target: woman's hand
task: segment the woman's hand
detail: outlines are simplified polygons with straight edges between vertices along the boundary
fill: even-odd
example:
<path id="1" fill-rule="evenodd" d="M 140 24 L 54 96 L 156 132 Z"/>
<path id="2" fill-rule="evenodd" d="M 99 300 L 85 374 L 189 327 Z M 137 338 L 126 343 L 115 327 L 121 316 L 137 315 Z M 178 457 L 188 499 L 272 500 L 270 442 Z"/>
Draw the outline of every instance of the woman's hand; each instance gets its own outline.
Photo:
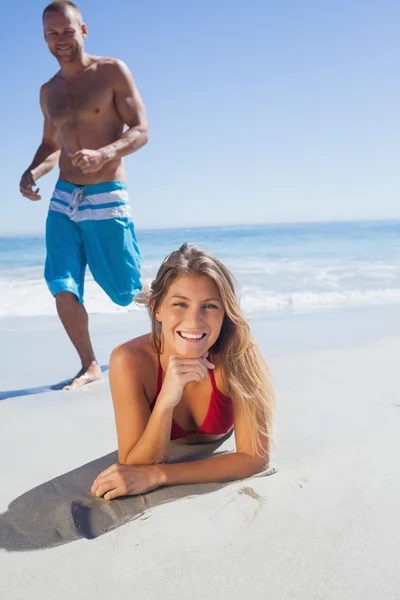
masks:
<path id="1" fill-rule="evenodd" d="M 183 358 L 172 354 L 169 359 L 168 365 L 164 380 L 161 389 L 158 403 L 170 407 L 174 407 L 179 403 L 182 396 L 185 385 L 190 382 L 199 382 L 208 377 L 208 369 L 214 369 L 214 365 L 205 358 L 206 355 L 202 357 L 193 359 Z"/>
<path id="2" fill-rule="evenodd" d="M 91 492 L 98 497 L 104 497 L 105 500 L 110 500 L 121 496 L 130 495 L 139 495 L 151 491 L 164 484 L 161 469 L 159 465 L 133 465 L 115 464 L 99 474 L 92 485 Z"/>

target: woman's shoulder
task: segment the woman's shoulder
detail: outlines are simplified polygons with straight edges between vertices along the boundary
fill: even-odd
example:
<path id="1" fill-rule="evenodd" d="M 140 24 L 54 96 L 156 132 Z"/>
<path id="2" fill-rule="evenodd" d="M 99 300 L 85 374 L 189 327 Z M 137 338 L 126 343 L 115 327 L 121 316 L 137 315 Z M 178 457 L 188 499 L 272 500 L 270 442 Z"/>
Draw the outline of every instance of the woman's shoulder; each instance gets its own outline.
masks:
<path id="1" fill-rule="evenodd" d="M 112 352 L 109 365 L 110 379 L 111 388 L 118 396 L 118 389 L 122 386 L 127 396 L 132 398 L 143 393 L 150 404 L 157 391 L 157 373 L 158 365 L 157 356 L 153 349 L 150 334 L 146 334 L 123 343 L 117 346 Z"/>
<path id="2" fill-rule="evenodd" d="M 110 366 L 119 364 L 122 366 L 127 365 L 125 366 L 135 367 L 139 370 L 146 370 L 149 368 L 153 368 L 156 356 L 151 343 L 150 334 L 147 334 L 137 337 L 118 345 L 112 352 L 110 362 Z"/>

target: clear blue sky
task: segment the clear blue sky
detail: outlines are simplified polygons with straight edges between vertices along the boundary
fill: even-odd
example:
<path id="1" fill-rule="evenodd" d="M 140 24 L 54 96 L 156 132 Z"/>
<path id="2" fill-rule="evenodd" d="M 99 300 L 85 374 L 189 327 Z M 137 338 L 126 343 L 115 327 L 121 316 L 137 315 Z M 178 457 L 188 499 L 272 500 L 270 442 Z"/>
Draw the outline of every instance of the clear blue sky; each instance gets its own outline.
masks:
<path id="1" fill-rule="evenodd" d="M 89 53 L 119 57 L 129 64 L 145 102 L 150 125 L 150 140 L 147 146 L 126 160 L 131 197 L 136 224 L 139 228 L 342 219 L 399 218 L 400 94 L 400 3 L 396 0 L 288 0 L 279 2 L 270 0 L 160 0 L 132 1 L 82 0 L 79 4 L 89 29 L 86 49 Z M 42 120 L 38 102 L 39 87 L 58 69 L 42 38 L 41 11 L 46 3 L 16 0 L 2 8 L 1 62 L 1 140 L 2 192 L 0 198 L 0 233 L 42 232 L 49 198 L 57 175 L 56 171 L 39 181 L 44 200 L 33 204 L 19 195 L 18 182 L 41 140 Z"/>

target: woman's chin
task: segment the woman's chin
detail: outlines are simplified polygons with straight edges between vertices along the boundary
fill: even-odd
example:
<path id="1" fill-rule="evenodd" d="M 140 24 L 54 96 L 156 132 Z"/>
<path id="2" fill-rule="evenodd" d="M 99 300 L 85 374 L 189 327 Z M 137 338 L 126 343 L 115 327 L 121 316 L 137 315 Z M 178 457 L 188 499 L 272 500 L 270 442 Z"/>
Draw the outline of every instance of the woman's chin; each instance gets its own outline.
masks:
<path id="1" fill-rule="evenodd" d="M 181 344 L 180 343 L 178 348 L 176 348 L 176 353 L 182 358 L 192 359 L 199 358 L 203 356 L 208 353 L 208 349 L 207 345 L 202 344 L 197 347 L 193 345 L 193 347 Z"/>
<path id="2" fill-rule="evenodd" d="M 181 358 L 190 359 L 195 359 L 200 358 L 204 355 L 205 351 L 204 352 L 200 352 L 193 350 L 191 351 L 184 351 L 186 352 L 179 351 L 178 354 Z"/>

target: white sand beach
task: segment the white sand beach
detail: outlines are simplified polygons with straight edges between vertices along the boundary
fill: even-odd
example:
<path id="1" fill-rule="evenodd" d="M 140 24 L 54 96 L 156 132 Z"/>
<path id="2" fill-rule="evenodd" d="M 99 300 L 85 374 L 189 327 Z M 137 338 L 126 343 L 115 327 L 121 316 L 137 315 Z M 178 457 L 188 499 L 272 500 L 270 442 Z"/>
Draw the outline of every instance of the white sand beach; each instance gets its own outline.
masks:
<path id="1" fill-rule="evenodd" d="M 104 380 L 76 392 L 62 392 L 50 388 L 78 370 L 74 351 L 55 317 L 9 318 L 0 320 L 0 473 L 2 494 L 0 500 L 0 598 L 11 600 L 61 599 L 189 599 L 354 600 L 397 600 L 400 596 L 400 513 L 399 509 L 400 469 L 400 389 L 399 382 L 400 332 L 393 319 L 382 315 L 378 325 L 374 309 L 289 319 L 251 320 L 252 327 L 271 368 L 278 397 L 277 426 L 278 445 L 271 462 L 277 473 L 221 485 L 179 486 L 157 490 L 146 496 L 107 502 L 89 496 L 90 481 L 104 466 L 115 462 L 116 439 L 106 368 L 110 352 L 117 343 L 148 330 L 147 315 L 137 313 L 92 317 L 93 342 L 104 370 Z M 232 449 L 234 438 L 230 438 L 214 452 Z M 202 446 L 190 449 L 191 458 L 205 451 Z"/>

